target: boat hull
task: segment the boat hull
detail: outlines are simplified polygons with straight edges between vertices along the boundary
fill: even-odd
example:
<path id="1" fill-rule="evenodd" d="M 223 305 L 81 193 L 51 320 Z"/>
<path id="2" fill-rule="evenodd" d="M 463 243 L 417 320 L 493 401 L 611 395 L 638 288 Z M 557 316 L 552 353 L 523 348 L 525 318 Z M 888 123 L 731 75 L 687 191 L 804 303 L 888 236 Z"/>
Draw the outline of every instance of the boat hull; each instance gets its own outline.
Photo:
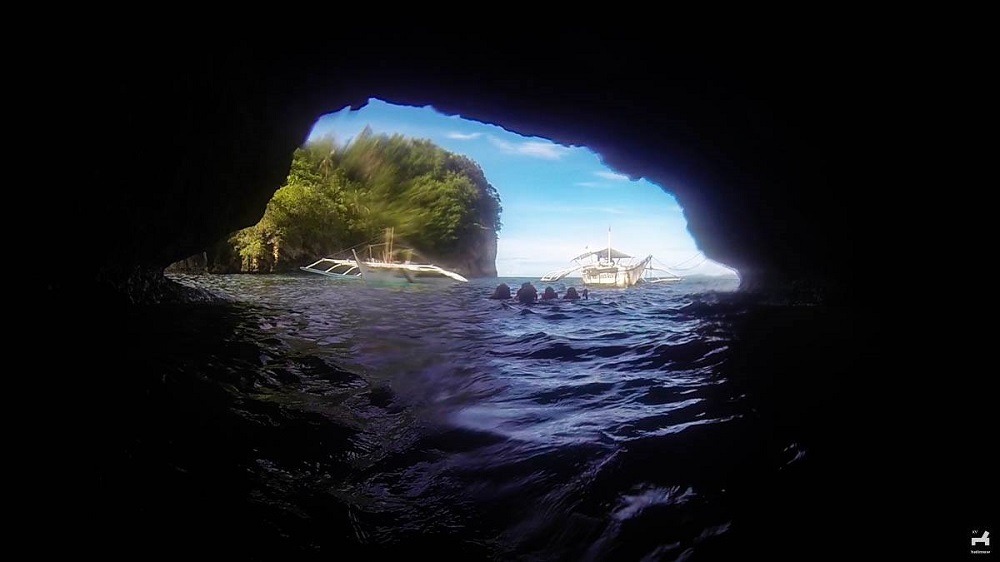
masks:
<path id="1" fill-rule="evenodd" d="M 324 258 L 308 266 L 299 268 L 303 271 L 319 274 L 329 277 L 362 281 L 366 283 L 385 284 L 391 285 L 398 284 L 435 284 L 461 282 L 469 282 L 466 278 L 456 273 L 428 264 L 397 264 L 381 262 Z"/>
<path id="2" fill-rule="evenodd" d="M 469 282 L 466 278 L 455 272 L 430 264 L 411 263 L 408 258 L 404 263 L 393 262 L 393 227 L 386 228 L 386 243 L 378 246 L 384 246 L 382 261 L 371 259 L 363 262 L 354 248 L 350 250 L 354 259 L 321 258 L 300 270 L 336 278 L 360 280 L 366 283 L 387 284 L 403 284 L 449 282 Z"/>
<path id="3" fill-rule="evenodd" d="M 642 276 L 652 257 L 648 257 L 639 263 L 629 267 L 620 266 L 604 267 L 587 267 L 582 270 L 582 280 L 584 285 L 590 287 L 619 288 L 626 288 L 631 287 L 642 281 Z"/>

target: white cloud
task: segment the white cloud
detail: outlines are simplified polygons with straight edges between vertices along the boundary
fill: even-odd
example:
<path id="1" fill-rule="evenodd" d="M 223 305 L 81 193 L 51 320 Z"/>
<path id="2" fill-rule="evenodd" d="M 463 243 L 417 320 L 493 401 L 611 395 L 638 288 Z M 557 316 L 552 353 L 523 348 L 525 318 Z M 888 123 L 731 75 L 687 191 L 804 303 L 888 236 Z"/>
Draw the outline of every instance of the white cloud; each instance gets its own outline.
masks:
<path id="1" fill-rule="evenodd" d="M 569 149 L 555 144 L 531 141 L 522 144 L 519 148 L 519 152 L 524 155 L 546 159 L 560 159 Z"/>
<path id="2" fill-rule="evenodd" d="M 538 203 L 530 202 L 528 203 L 516 204 L 504 207 L 508 211 L 556 213 L 563 214 L 588 213 L 598 213 L 618 215 L 630 215 L 629 209 L 613 206 L 596 206 L 570 205 L 546 203 Z"/>
<path id="3" fill-rule="evenodd" d="M 458 140 L 471 140 L 479 138 L 483 134 L 478 132 L 474 133 L 450 132 L 446 134 L 447 138 Z"/>
<path id="4" fill-rule="evenodd" d="M 616 181 L 627 181 L 631 178 L 625 175 L 608 171 L 598 171 L 593 174 L 604 179 Z"/>
<path id="5" fill-rule="evenodd" d="M 494 146 L 503 151 L 508 153 L 543 159 L 550 160 L 558 160 L 568 153 L 570 149 L 566 147 L 549 142 L 533 141 L 528 141 L 521 143 L 513 143 L 494 137 L 490 137 L 490 141 Z"/>

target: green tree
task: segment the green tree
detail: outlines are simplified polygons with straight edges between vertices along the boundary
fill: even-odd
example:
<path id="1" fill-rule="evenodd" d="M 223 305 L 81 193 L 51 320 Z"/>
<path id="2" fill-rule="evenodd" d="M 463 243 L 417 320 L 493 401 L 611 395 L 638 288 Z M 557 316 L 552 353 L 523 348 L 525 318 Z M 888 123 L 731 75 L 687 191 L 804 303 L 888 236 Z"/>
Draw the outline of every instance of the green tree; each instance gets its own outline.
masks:
<path id="1" fill-rule="evenodd" d="M 500 197 L 477 164 L 466 157 L 449 153 L 427 140 L 375 134 L 367 127 L 353 142 L 341 146 L 329 138 L 310 142 L 295 152 L 287 180 L 270 201 L 263 217 L 256 225 L 234 233 L 229 239 L 242 271 L 265 272 L 285 270 L 378 238 L 386 227 L 394 227 L 400 245 L 406 245 L 428 259 L 449 259 L 467 252 L 486 237 L 495 237 L 500 228 Z"/>

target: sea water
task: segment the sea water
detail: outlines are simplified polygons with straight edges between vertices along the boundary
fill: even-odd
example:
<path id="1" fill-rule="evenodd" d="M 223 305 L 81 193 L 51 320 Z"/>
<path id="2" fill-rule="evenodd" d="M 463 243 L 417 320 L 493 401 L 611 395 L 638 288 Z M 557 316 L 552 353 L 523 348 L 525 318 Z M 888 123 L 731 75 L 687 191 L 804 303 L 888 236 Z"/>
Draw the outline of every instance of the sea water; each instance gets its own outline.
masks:
<path id="1" fill-rule="evenodd" d="M 817 311 L 815 303 L 776 303 L 737 292 L 736 279 L 705 278 L 630 288 L 590 290 L 590 299 L 525 305 L 488 299 L 501 280 L 515 289 L 525 280 L 563 292 L 579 279 L 543 284 L 534 279 L 491 279 L 434 287 L 371 287 L 303 273 L 290 275 L 214 275 L 173 277 L 219 296 L 219 302 L 142 307 L 133 311 L 119 347 L 135 378 L 108 415 L 127 421 L 105 437 L 115 455 L 107 482 L 109 504 L 133 536 L 201 541 L 238 555 L 330 558 L 331 553 L 407 555 L 421 550 L 466 559 L 677 559 L 693 555 L 734 555 L 764 527 L 760 520 L 768 502 L 795 503 L 798 466 L 810 463 L 810 395 L 774 386 L 775 379 L 798 381 L 799 369 L 836 369 L 807 340 L 796 343 L 797 328 Z M 779 345 L 769 346 L 769 333 L 785 333 Z"/>

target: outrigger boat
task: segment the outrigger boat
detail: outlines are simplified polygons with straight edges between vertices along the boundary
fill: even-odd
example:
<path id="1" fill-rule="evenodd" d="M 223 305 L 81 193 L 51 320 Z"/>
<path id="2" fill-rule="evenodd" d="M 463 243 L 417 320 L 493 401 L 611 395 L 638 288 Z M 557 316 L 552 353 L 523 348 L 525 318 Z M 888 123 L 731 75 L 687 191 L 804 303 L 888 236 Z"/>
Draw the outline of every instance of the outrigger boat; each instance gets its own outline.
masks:
<path id="1" fill-rule="evenodd" d="M 666 270 L 662 270 L 670 275 L 656 276 L 650 275 L 657 269 L 650 266 L 653 256 L 649 255 L 640 260 L 611 247 L 611 234 L 609 228 L 608 239 L 608 248 L 587 252 L 576 257 L 571 260 L 578 264 L 573 267 L 549 273 L 541 278 L 542 283 L 557 281 L 576 271 L 580 271 L 583 283 L 587 287 L 627 288 L 643 282 L 655 283 L 676 282 L 682 279 Z"/>
<path id="2" fill-rule="evenodd" d="M 402 262 L 396 262 L 393 258 L 394 253 L 393 240 L 394 229 L 388 227 L 385 234 L 385 243 L 368 246 L 368 260 L 363 260 L 358 257 L 356 250 L 352 249 L 353 259 L 322 258 L 307 266 L 299 267 L 304 271 L 342 279 L 394 283 L 419 283 L 438 280 L 461 282 L 468 282 L 468 279 L 456 273 L 431 264 L 412 263 L 409 258 L 412 257 L 412 251 L 405 249 L 399 249 L 408 253 L 408 258 Z M 373 248 L 382 247 L 381 257 L 376 257 L 373 253 Z"/>

